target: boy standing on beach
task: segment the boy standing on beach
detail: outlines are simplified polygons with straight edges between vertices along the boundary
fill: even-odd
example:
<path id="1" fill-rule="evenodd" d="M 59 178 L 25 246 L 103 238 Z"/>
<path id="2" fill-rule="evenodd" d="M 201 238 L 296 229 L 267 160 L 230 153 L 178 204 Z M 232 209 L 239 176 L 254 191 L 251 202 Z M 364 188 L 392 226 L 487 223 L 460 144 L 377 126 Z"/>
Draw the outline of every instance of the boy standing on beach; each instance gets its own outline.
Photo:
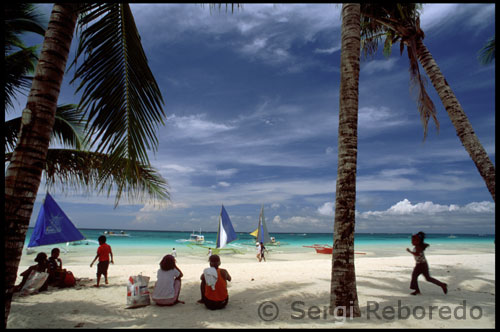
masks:
<path id="1" fill-rule="evenodd" d="M 97 254 L 96 256 L 90 265 L 91 268 L 95 261 L 99 258 L 99 262 L 97 266 L 97 283 L 93 286 L 98 288 L 100 283 L 101 273 L 105 278 L 105 284 L 108 284 L 107 272 L 111 256 L 111 263 L 114 264 L 113 258 L 113 254 L 110 246 L 106 242 L 106 237 L 103 235 L 98 238 L 98 240 L 100 245 L 97 250 Z"/>

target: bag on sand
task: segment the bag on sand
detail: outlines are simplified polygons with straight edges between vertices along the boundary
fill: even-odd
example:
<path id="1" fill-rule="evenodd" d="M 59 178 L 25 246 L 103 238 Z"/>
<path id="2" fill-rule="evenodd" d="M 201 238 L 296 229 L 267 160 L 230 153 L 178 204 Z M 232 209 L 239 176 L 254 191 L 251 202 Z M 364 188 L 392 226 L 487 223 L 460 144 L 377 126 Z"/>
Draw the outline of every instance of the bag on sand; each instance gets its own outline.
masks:
<path id="1" fill-rule="evenodd" d="M 63 283 L 64 287 L 71 287 L 75 286 L 76 282 L 76 280 L 72 272 L 70 271 L 66 271 L 64 276 Z"/>
<path id="2" fill-rule="evenodd" d="M 138 275 L 136 276 L 130 276 L 128 281 L 127 290 L 127 308 L 133 308 L 150 305 L 150 293 L 148 287 L 150 277 L 146 276 Z"/>
<path id="3" fill-rule="evenodd" d="M 20 292 L 20 295 L 24 296 L 25 295 L 29 295 L 34 293 L 38 291 L 44 284 L 48 278 L 49 274 L 45 272 L 40 272 L 33 270 L 30 274 L 28 278 L 28 279 L 23 287 Z"/>

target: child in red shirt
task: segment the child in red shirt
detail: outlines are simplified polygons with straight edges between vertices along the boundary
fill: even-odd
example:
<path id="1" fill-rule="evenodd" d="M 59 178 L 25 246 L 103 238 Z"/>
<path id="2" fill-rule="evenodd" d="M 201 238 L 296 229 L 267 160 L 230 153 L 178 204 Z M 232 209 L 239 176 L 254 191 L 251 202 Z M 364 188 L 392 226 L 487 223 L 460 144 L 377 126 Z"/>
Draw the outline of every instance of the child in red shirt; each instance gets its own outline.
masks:
<path id="1" fill-rule="evenodd" d="M 97 283 L 93 287 L 99 287 L 101 275 L 104 275 L 105 279 L 105 284 L 108 284 L 107 272 L 110 260 L 108 256 L 111 256 L 111 263 L 114 264 L 113 258 L 113 254 L 110 246 L 106 242 L 106 237 L 103 235 L 98 238 L 98 240 L 100 245 L 97 250 L 97 254 L 96 256 L 90 265 L 91 268 L 95 261 L 99 258 L 99 262 L 97 266 Z"/>

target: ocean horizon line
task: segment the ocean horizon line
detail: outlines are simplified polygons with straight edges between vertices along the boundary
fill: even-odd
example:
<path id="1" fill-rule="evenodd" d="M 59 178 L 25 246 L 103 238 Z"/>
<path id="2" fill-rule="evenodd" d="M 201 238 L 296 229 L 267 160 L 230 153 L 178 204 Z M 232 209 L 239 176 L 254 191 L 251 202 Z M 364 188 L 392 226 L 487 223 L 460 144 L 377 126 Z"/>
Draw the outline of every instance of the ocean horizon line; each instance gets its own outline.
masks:
<path id="1" fill-rule="evenodd" d="M 145 229 L 137 229 L 115 228 L 89 228 L 83 227 L 77 229 L 82 230 L 97 230 L 118 232 L 122 231 L 145 232 L 162 232 L 185 233 L 190 232 L 199 233 L 199 231 L 193 230 L 167 230 Z M 450 232 L 438 232 L 434 233 L 428 232 L 424 232 L 428 235 L 464 235 L 487 236 L 495 236 L 495 233 L 472 233 Z M 412 235 L 412 232 L 355 232 L 355 234 L 360 234 L 373 235 L 377 234 L 400 235 Z M 269 231 L 269 233 L 278 234 L 333 234 L 333 232 L 308 232 L 306 231 L 302 232 L 279 231 L 280 232 L 273 231 Z M 236 231 L 236 233 L 248 234 L 253 231 Z M 216 234 L 218 231 L 202 231 L 202 233 L 211 233 Z M 35 228 L 29 225 L 28 229 L 33 229 Z"/>

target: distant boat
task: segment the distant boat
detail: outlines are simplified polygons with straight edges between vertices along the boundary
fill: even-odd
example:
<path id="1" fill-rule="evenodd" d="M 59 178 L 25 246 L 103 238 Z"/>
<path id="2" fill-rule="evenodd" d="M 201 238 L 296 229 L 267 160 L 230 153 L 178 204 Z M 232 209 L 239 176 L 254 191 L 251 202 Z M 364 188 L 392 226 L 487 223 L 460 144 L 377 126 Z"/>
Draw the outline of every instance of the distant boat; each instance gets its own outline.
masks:
<path id="1" fill-rule="evenodd" d="M 113 231 L 104 231 L 103 234 L 109 236 L 126 237 L 130 237 L 130 234 L 126 233 L 123 231 L 117 233 Z"/>
<path id="2" fill-rule="evenodd" d="M 333 252 L 333 247 L 328 245 L 325 245 L 315 244 L 311 246 L 302 246 L 304 247 L 313 248 L 315 249 L 317 253 L 324 254 L 332 254 Z"/>
<path id="3" fill-rule="evenodd" d="M 315 244 L 311 246 L 304 246 L 302 247 L 313 248 L 315 249 L 317 253 L 322 254 L 333 254 L 333 247 L 329 245 L 323 244 Z M 359 252 L 355 252 L 355 254 L 365 255 L 367 253 Z"/>
<path id="4" fill-rule="evenodd" d="M 457 237 L 453 235 L 449 235 L 451 236 L 448 236 L 448 238 L 453 239 L 453 238 L 457 238 Z"/>
<path id="5" fill-rule="evenodd" d="M 49 193 L 47 193 L 39 212 L 36 223 L 27 248 L 26 251 L 29 254 L 36 252 L 33 248 L 39 246 L 63 243 L 69 243 L 86 239 L 75 226 L 55 201 Z"/>
<path id="6" fill-rule="evenodd" d="M 281 243 L 276 241 L 275 237 L 271 237 L 268 232 L 264 214 L 263 206 L 262 204 L 261 211 L 259 217 L 259 222 L 257 227 L 254 231 L 249 234 L 255 237 L 256 242 L 258 243 L 262 242 L 266 245 L 281 245 L 279 244 Z"/>
<path id="7" fill-rule="evenodd" d="M 199 234 L 197 234 L 193 231 L 192 235 L 191 233 L 190 236 L 190 237 L 188 241 L 191 242 L 198 244 L 203 244 L 205 241 L 204 237 L 201 233 L 201 228 Z"/>

